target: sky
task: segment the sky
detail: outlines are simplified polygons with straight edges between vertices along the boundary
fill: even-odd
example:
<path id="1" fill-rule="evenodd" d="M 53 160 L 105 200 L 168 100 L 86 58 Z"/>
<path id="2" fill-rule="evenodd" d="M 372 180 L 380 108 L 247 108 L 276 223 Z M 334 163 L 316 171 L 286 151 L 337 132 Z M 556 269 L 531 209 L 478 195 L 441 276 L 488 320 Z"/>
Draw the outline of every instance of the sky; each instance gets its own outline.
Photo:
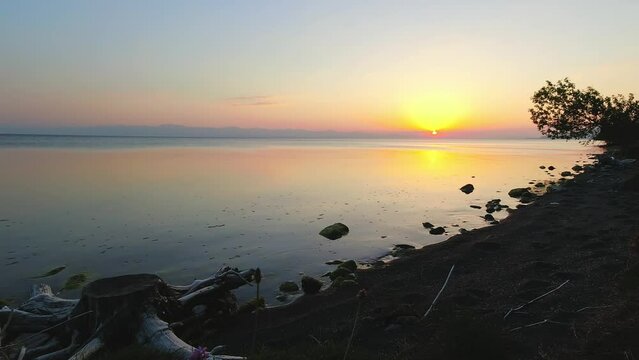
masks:
<path id="1" fill-rule="evenodd" d="M 377 0 L 265 1 L 40 1 L 0 1 L 0 128 L 32 128 L 177 125 L 193 127 L 228 127 L 376 132 L 437 131 L 441 134 L 537 134 L 527 112 L 532 93 L 547 81 L 570 77 L 579 87 L 592 86 L 605 94 L 639 92 L 639 1 L 542 0 L 430 1 Z"/>

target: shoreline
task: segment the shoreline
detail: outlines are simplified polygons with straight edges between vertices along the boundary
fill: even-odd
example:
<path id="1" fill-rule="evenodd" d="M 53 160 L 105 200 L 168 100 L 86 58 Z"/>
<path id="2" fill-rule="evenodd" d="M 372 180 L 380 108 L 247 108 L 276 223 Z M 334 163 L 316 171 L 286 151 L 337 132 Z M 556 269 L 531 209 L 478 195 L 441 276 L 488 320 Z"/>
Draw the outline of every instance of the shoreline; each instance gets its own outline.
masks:
<path id="1" fill-rule="evenodd" d="M 349 358 L 392 358 L 464 358 L 473 354 L 480 358 L 507 358 L 536 359 L 544 353 L 547 358 L 605 358 L 623 356 L 625 350 L 639 355 L 639 308 L 631 302 L 639 287 L 633 284 L 636 259 L 631 245 L 639 232 L 639 224 L 632 223 L 633 213 L 639 210 L 639 193 L 620 190 L 620 186 L 628 178 L 639 173 L 637 163 L 618 168 L 610 168 L 600 165 L 576 176 L 564 190 L 547 194 L 512 214 L 495 226 L 483 227 L 407 253 L 383 268 L 357 271 L 359 285 L 348 288 L 330 288 L 317 295 L 304 295 L 291 304 L 259 311 L 257 340 L 264 352 L 256 358 L 328 358 L 333 348 L 338 353 L 344 349 L 358 303 L 355 295 L 362 287 L 367 289 Z M 195 344 L 226 344 L 236 353 L 249 354 L 255 321 L 254 314 L 243 314 L 216 333 L 183 331 L 182 336 Z M 452 265 L 456 268 L 427 320 L 419 320 L 440 290 Z M 504 318 L 508 311 L 554 289 L 558 290 L 519 311 L 514 311 Z"/>

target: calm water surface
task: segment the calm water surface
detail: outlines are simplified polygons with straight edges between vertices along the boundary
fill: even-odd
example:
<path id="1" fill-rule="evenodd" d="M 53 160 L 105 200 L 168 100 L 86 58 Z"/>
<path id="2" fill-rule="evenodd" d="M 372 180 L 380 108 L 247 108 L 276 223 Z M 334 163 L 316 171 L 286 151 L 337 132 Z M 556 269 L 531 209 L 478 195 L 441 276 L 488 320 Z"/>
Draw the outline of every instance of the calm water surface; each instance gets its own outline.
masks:
<path id="1" fill-rule="evenodd" d="M 68 269 L 45 280 L 59 289 L 69 275 L 86 271 L 91 278 L 141 272 L 156 273 L 172 283 L 184 283 L 206 276 L 226 264 L 243 268 L 260 266 L 265 275 L 264 287 L 272 305 L 280 281 L 299 279 L 301 273 L 317 275 L 333 268 L 324 264 L 327 260 L 352 258 L 369 262 L 387 253 L 394 244 L 405 243 L 419 246 L 439 242 L 458 232 L 460 227 L 470 229 L 485 226 L 484 211 L 470 208 L 470 204 L 483 205 L 490 199 L 500 198 L 510 206 L 517 205 L 506 194 L 510 188 L 528 186 L 528 182 L 558 179 L 558 174 L 600 150 L 575 143 L 543 140 L 406 141 L 388 140 L 253 140 L 0 136 L 0 297 L 25 298 L 36 276 L 60 265 Z M 344 222 L 352 230 L 347 236 L 333 242 L 318 235 L 320 229 L 335 222 Z M 430 235 L 420 224 L 425 221 L 447 227 L 447 235 Z M 476 190 L 468 196 L 457 189 L 468 182 L 474 184 Z M 554 178 L 539 169 L 539 165 L 555 165 Z M 503 218 L 507 213 L 499 212 L 495 218 Z"/>

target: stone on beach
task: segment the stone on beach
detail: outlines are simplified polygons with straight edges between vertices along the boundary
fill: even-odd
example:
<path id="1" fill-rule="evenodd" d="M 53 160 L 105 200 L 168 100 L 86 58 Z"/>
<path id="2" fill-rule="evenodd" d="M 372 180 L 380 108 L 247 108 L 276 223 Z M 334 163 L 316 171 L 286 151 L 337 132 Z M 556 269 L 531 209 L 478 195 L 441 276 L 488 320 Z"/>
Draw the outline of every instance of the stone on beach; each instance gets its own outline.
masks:
<path id="1" fill-rule="evenodd" d="M 430 230 L 430 234 L 437 235 L 439 235 L 444 234 L 445 230 L 443 227 L 435 227 Z"/>
<path id="2" fill-rule="evenodd" d="M 305 294 L 317 294 L 320 290 L 322 286 L 323 285 L 321 281 L 309 276 L 303 276 L 301 280 L 302 290 L 303 290 Z"/>
<path id="3" fill-rule="evenodd" d="M 348 260 L 339 265 L 338 268 L 343 268 L 347 269 L 352 272 L 354 272 L 357 268 L 357 263 L 353 260 Z"/>
<path id="4" fill-rule="evenodd" d="M 407 244 L 398 244 L 393 247 L 393 248 L 391 252 L 391 255 L 397 257 L 404 255 L 414 250 L 415 246 Z"/>
<path id="5" fill-rule="evenodd" d="M 322 230 L 321 230 L 319 234 L 331 240 L 335 240 L 340 238 L 343 236 L 347 235 L 349 232 L 349 228 L 345 225 L 341 223 L 335 223 L 335 224 L 328 226 Z"/>
<path id="6" fill-rule="evenodd" d="M 530 193 L 529 188 L 512 188 L 508 193 L 509 196 L 515 198 L 519 198 L 523 196 L 525 196 Z"/>

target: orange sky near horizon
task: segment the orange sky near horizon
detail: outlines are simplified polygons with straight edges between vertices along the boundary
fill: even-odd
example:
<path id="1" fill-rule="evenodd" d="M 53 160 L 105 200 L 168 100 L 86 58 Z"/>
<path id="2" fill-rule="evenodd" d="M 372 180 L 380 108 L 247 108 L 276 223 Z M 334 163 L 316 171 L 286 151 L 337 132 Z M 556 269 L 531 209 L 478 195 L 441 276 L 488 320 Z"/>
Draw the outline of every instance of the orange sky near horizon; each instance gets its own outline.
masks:
<path id="1" fill-rule="evenodd" d="M 530 96 L 547 81 L 569 76 L 579 87 L 593 86 L 604 94 L 636 92 L 639 81 L 639 47 L 631 45 L 627 35 L 639 33 L 639 24 L 633 15 L 639 13 L 639 3 L 619 0 L 604 4 L 596 1 L 560 2 L 546 0 L 533 3 L 489 0 L 480 4 L 467 0 L 454 4 L 431 1 L 368 2 L 364 3 L 329 0 L 321 2 L 276 1 L 272 3 L 216 2 L 184 5 L 147 2 L 93 3 L 71 0 L 56 4 L 28 1 L 0 3 L 0 46 L 4 51 L 0 64 L 0 126 L 38 127 L 172 124 L 199 127 L 229 127 L 379 132 L 422 131 L 427 135 L 437 130 L 441 136 L 459 132 L 508 131 L 534 135 L 536 131 L 529 118 Z"/>

